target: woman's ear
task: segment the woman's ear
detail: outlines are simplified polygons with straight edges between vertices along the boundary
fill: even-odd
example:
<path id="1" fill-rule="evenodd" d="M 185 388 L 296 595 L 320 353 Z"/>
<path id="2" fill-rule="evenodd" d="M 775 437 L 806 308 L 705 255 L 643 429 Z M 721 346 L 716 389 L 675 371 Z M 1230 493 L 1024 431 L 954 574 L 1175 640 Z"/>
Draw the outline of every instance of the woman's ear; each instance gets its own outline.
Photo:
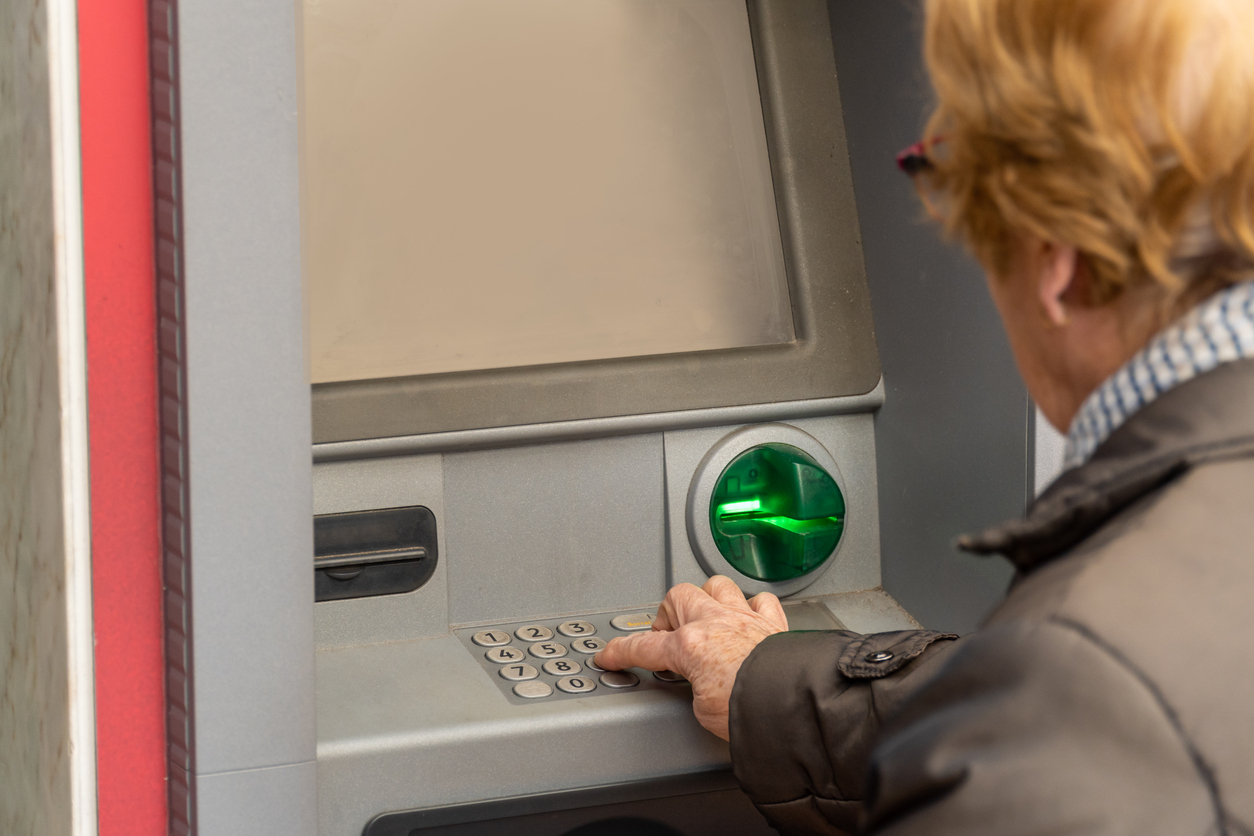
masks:
<path id="1" fill-rule="evenodd" d="M 1038 299 L 1047 320 L 1052 324 L 1059 327 L 1067 325 L 1069 321 L 1068 308 L 1077 303 L 1080 280 L 1079 273 L 1084 265 L 1075 247 L 1039 240 L 1036 260 L 1038 267 Z"/>

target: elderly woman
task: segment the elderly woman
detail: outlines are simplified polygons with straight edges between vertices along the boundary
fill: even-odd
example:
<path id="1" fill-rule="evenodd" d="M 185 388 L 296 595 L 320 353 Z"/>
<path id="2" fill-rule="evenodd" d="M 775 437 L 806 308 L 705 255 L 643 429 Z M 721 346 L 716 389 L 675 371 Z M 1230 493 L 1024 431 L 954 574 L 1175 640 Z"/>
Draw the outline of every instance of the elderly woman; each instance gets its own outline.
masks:
<path id="1" fill-rule="evenodd" d="M 1254 834 L 1254 276 L 1254 0 L 928 0 L 925 55 L 939 103 L 922 142 L 903 158 L 930 209 L 981 260 L 1026 385 L 1052 424 L 1068 432 L 1068 469 L 1022 519 L 960 542 L 969 551 L 1004 554 L 1018 570 L 1009 595 L 977 633 L 961 638 L 924 631 L 862 636 L 844 631 L 789 633 L 779 601 L 766 593 L 748 601 L 727 578 L 671 590 L 650 633 L 615 639 L 597 658 L 605 667 L 671 668 L 691 679 L 699 721 L 730 742 L 736 776 L 770 821 L 783 833 L 971 834 Z"/>

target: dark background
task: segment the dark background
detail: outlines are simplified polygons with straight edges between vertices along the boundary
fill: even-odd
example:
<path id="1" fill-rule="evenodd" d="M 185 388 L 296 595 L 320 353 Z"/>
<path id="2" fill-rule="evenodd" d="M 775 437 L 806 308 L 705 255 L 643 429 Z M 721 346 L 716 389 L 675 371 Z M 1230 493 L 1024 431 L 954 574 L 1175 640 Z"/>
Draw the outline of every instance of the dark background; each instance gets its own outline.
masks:
<path id="1" fill-rule="evenodd" d="M 1009 564 L 999 558 L 980 558 L 959 553 L 951 545 L 957 536 L 1022 514 L 1029 496 L 1031 442 L 1029 402 L 977 264 L 957 244 L 946 242 L 926 219 L 909 180 L 895 168 L 895 154 L 918 139 L 930 111 L 931 95 L 921 60 L 922 4 L 916 0 L 829 0 L 829 10 L 865 256 L 887 398 L 876 424 L 884 588 L 927 627 L 962 632 L 971 630 L 1003 594 L 1011 576 Z"/>

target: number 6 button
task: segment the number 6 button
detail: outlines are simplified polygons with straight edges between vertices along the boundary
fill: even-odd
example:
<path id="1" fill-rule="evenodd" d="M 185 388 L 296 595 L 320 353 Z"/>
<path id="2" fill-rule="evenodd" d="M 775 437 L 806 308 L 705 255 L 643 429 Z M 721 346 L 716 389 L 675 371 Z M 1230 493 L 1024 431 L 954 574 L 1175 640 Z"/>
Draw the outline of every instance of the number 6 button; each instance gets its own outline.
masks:
<path id="1" fill-rule="evenodd" d="M 584 638 L 573 641 L 571 645 L 573 649 L 577 652 L 588 655 L 596 654 L 606 646 L 607 642 L 600 638 Z"/>
<path id="2" fill-rule="evenodd" d="M 596 684 L 592 679 L 585 677 L 568 677 L 557 681 L 557 688 L 566 693 L 576 694 L 590 692 L 596 688 Z"/>
<path id="3" fill-rule="evenodd" d="M 531 655 L 538 658 L 547 659 L 562 657 L 567 655 L 567 648 L 560 643 L 542 642 L 531 645 L 529 649 Z"/>

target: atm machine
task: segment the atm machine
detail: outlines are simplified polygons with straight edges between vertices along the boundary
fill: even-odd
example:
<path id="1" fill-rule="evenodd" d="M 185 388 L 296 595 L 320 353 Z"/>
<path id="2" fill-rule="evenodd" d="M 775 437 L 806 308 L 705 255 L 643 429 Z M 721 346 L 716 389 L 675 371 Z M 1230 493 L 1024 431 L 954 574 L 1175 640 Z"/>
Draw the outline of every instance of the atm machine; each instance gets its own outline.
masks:
<path id="1" fill-rule="evenodd" d="M 172 816 L 188 831 L 318 832 L 324 836 L 710 834 L 771 832 L 732 779 L 727 746 L 695 723 L 688 684 L 671 672 L 602 672 L 592 658 L 606 640 L 646 628 L 669 586 L 727 574 L 746 592 L 779 594 L 794 629 L 894 630 L 917 624 L 882 588 L 875 413 L 885 401 L 828 16 L 824 0 L 305 0 L 298 10 L 282 3 L 157 3 L 153 20 L 163 414 Z"/>

